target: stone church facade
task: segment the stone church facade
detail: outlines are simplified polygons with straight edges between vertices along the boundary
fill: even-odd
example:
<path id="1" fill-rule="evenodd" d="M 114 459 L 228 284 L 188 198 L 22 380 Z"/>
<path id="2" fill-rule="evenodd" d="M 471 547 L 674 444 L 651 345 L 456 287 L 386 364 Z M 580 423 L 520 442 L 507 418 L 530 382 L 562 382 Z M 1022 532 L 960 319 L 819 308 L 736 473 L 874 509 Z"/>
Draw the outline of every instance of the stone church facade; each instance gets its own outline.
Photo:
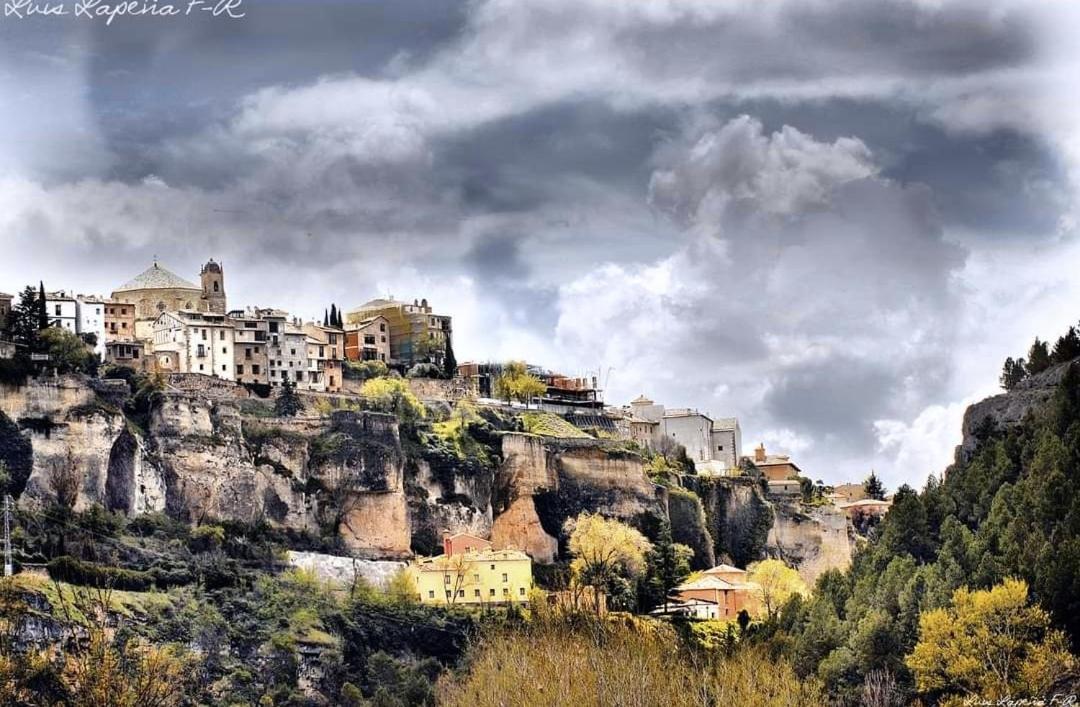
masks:
<path id="1" fill-rule="evenodd" d="M 114 301 L 135 305 L 135 335 L 137 339 L 148 341 L 153 339 L 153 323 L 163 311 L 188 311 L 226 314 L 227 308 L 223 267 L 212 259 L 203 266 L 200 275 L 201 284 L 197 285 L 160 266 L 156 261 L 147 269 L 114 291 L 111 296 Z"/>

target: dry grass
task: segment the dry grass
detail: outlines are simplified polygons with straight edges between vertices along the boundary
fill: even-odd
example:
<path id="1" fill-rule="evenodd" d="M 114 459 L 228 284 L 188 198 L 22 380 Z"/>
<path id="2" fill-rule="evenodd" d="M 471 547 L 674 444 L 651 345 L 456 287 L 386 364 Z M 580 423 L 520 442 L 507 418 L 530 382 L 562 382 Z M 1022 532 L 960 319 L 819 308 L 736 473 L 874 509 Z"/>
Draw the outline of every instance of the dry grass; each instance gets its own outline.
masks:
<path id="1" fill-rule="evenodd" d="M 669 626 L 639 622 L 587 623 L 572 627 L 565 622 L 543 621 L 526 631 L 504 632 L 482 640 L 472 649 L 469 671 L 461 677 L 445 677 L 440 684 L 440 704 L 455 707 L 584 707 L 617 705 L 623 707 L 741 705 L 746 707 L 820 705 L 827 701 L 817 682 L 799 682 L 789 665 L 772 661 L 760 652 L 746 648 L 728 659 L 718 654 L 700 655 L 684 650 Z"/>

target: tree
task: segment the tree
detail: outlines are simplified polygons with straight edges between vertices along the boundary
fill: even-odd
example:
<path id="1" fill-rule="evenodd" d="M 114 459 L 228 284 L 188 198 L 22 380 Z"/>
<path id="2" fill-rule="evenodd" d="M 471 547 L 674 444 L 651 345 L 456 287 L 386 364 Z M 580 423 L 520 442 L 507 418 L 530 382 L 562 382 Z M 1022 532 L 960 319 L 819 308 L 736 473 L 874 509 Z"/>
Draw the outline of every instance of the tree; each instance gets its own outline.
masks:
<path id="1" fill-rule="evenodd" d="M 457 374 L 457 363 L 453 348 L 450 334 L 445 335 L 445 342 L 443 362 L 443 366 L 444 374 L 447 379 L 453 379 Z"/>
<path id="2" fill-rule="evenodd" d="M 527 408 L 533 398 L 544 394 L 547 389 L 546 385 L 537 377 L 528 373 L 526 363 L 522 361 L 512 361 L 505 366 L 503 374 L 498 377 L 495 382 L 495 396 L 508 400 L 515 400 L 526 403 Z"/>
<path id="3" fill-rule="evenodd" d="M 38 329 L 41 330 L 48 328 L 50 325 L 50 319 L 48 315 L 47 304 L 47 299 L 44 287 L 43 282 L 39 280 L 39 292 L 36 303 L 38 316 Z"/>
<path id="4" fill-rule="evenodd" d="M 32 287 L 27 286 L 19 296 L 19 300 L 12 308 L 7 317 L 4 330 L 4 338 L 31 348 L 35 342 L 37 333 L 40 329 L 39 312 L 37 302 L 37 295 Z"/>
<path id="5" fill-rule="evenodd" d="M 329 312 L 328 310 L 324 308 L 324 316 L 323 325 L 325 326 L 330 326 Z"/>
<path id="6" fill-rule="evenodd" d="M 1055 364 L 1065 363 L 1075 358 L 1080 357 L 1080 335 L 1077 331 L 1075 326 L 1070 326 L 1066 334 L 1059 338 L 1054 347 L 1052 354 L 1052 362 Z"/>
<path id="7" fill-rule="evenodd" d="M 1028 375 L 1034 375 L 1048 369 L 1052 364 L 1047 343 L 1036 338 L 1029 351 L 1026 367 L 1026 371 Z"/>
<path id="8" fill-rule="evenodd" d="M 965 586 L 955 591 L 950 606 L 925 613 L 920 618 L 918 643 L 904 661 L 914 674 L 918 691 L 934 697 L 973 696 L 994 700 L 1008 696 L 1012 698 L 1044 696 L 1055 680 L 1074 668 L 1075 660 L 1068 652 L 1064 634 L 1051 628 L 1048 614 L 1038 606 L 1028 604 L 1028 585 L 1021 580 L 1009 579 L 988 590 L 970 591 Z"/>
<path id="9" fill-rule="evenodd" d="M 1002 388 L 1006 390 L 1011 390 L 1015 388 L 1017 384 L 1027 377 L 1025 360 L 1022 358 L 1015 360 L 1010 357 L 1005 361 L 999 381 Z"/>
<path id="10" fill-rule="evenodd" d="M 751 565 L 748 569 L 747 580 L 752 583 L 757 585 L 756 593 L 768 617 L 772 617 L 788 600 L 792 595 L 797 594 L 804 596 L 808 594 L 807 587 L 796 570 L 777 559 L 768 559 Z"/>
<path id="11" fill-rule="evenodd" d="M 426 413 L 424 406 L 409 388 L 406 382 L 400 379 L 388 378 L 375 378 L 365 382 L 361 389 L 361 394 L 375 410 L 394 414 L 404 423 L 414 423 L 425 417 Z"/>
<path id="12" fill-rule="evenodd" d="M 644 585 L 649 606 L 641 608 L 651 608 L 661 603 L 666 607 L 668 594 L 690 574 L 690 562 L 693 556 L 693 550 L 687 546 L 673 541 L 670 520 L 661 517 L 658 532 L 651 548 L 647 554 L 647 566 Z"/>
<path id="13" fill-rule="evenodd" d="M 282 384 L 274 406 L 275 414 L 280 417 L 293 417 L 303 411 L 303 403 L 297 393 L 295 384 L 287 378 Z"/>
<path id="14" fill-rule="evenodd" d="M 645 558 L 651 547 L 649 541 L 638 531 L 616 520 L 586 512 L 565 522 L 564 530 L 569 537 L 569 549 L 572 556 L 571 569 L 574 581 L 581 585 L 593 587 L 596 599 L 596 612 L 600 611 L 599 596 L 604 594 L 609 583 L 618 578 L 632 579 L 641 575 L 646 566 Z"/>
<path id="15" fill-rule="evenodd" d="M 880 500 L 884 500 L 886 493 L 886 489 L 880 480 L 876 475 L 876 473 L 872 471 L 870 475 L 864 482 L 864 491 L 870 499 Z"/>
<path id="16" fill-rule="evenodd" d="M 43 330 L 39 333 L 40 340 L 49 356 L 49 365 L 55 368 L 59 373 L 82 372 L 92 374 L 96 372 L 99 361 L 98 357 L 89 349 L 84 341 L 77 335 L 65 329 L 58 327 L 51 327 Z"/>

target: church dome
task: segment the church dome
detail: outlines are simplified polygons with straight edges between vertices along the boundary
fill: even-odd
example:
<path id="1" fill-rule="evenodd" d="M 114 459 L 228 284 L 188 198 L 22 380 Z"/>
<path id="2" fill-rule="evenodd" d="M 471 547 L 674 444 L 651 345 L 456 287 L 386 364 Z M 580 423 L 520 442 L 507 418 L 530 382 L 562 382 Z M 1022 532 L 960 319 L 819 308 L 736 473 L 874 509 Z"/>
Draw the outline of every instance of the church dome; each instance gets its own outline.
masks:
<path id="1" fill-rule="evenodd" d="M 160 266 L 155 262 L 152 266 L 118 288 L 113 292 L 122 292 L 153 289 L 188 289 L 201 291 L 200 287 L 182 278 L 168 270 Z"/>

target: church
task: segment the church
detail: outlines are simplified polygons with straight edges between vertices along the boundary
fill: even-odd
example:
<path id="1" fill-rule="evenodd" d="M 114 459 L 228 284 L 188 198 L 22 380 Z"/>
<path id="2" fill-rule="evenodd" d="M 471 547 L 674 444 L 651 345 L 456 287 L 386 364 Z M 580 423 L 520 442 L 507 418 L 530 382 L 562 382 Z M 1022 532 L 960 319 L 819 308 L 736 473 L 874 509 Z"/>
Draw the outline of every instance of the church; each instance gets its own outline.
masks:
<path id="1" fill-rule="evenodd" d="M 134 278 L 113 291 L 111 297 L 116 302 L 135 305 L 135 338 L 142 340 L 152 340 L 154 322 L 162 312 L 183 310 L 224 314 L 227 310 L 223 267 L 212 259 L 203 266 L 200 275 L 201 285 L 194 284 L 163 267 L 155 260 L 152 265 Z"/>

